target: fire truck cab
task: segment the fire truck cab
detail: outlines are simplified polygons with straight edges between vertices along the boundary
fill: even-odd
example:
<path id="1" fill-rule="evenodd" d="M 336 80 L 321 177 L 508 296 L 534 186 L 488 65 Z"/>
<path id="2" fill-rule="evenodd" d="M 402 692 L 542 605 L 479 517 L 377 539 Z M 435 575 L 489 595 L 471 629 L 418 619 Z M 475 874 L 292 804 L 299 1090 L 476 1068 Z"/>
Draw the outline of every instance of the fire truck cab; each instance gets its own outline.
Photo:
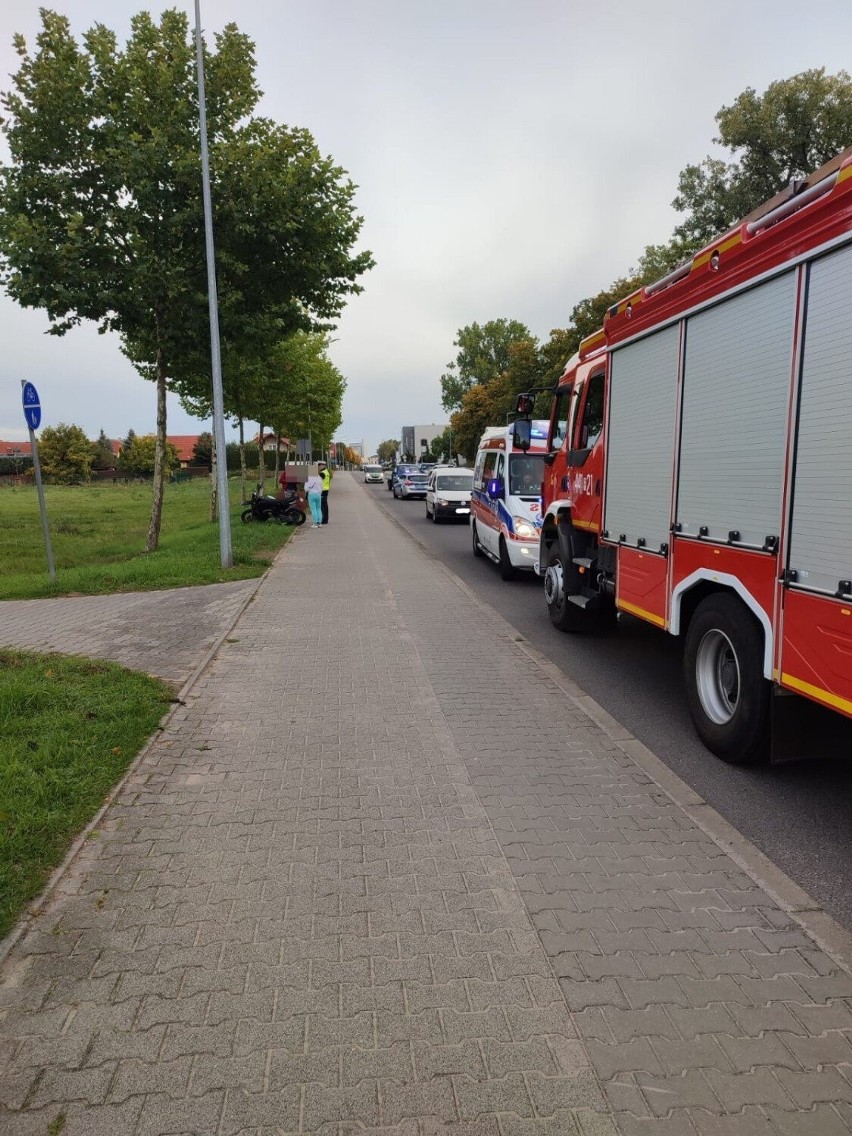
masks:
<path id="1" fill-rule="evenodd" d="M 611 308 L 600 331 L 587 339 L 567 365 L 553 398 L 542 489 L 542 522 L 538 566 L 550 619 L 560 631 L 577 631 L 622 610 L 683 638 L 687 701 L 699 735 L 712 751 L 729 762 L 754 763 L 768 757 L 772 692 L 794 692 L 852 718 L 852 199 L 852 149 L 771 202 L 661 281 L 638 290 Z"/>

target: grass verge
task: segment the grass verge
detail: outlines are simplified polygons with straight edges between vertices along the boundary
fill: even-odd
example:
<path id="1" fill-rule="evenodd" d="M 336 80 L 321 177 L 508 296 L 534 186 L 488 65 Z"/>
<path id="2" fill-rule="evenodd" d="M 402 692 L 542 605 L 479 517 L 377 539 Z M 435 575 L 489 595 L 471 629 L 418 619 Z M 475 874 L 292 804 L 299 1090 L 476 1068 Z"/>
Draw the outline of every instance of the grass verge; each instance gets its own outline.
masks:
<path id="1" fill-rule="evenodd" d="M 10 930 L 28 901 L 41 892 L 52 870 L 60 863 L 75 835 L 84 828 L 166 712 L 173 691 L 160 681 L 110 663 L 56 655 L 0 650 L 0 938 Z"/>
<path id="2" fill-rule="evenodd" d="M 0 490 L 0 599 L 27 599 L 69 594 L 98 594 L 177 587 L 230 581 L 260 576 L 292 533 L 292 528 L 271 522 L 245 525 L 240 522 L 239 482 L 230 483 L 233 569 L 221 569 L 218 526 L 209 520 L 209 482 L 202 479 L 166 487 L 160 546 L 156 553 L 144 553 L 151 503 L 151 485 L 48 486 L 45 490 L 57 579 L 53 586 L 48 575 L 36 490 L 32 487 Z"/>

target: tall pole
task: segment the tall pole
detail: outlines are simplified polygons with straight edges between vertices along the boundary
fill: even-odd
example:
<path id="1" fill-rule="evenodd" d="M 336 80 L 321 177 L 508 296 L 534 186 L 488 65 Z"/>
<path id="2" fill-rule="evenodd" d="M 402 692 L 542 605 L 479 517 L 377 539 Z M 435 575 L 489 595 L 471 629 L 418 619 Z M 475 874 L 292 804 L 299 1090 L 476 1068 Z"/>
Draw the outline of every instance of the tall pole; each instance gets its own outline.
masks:
<path id="1" fill-rule="evenodd" d="M 197 73 L 202 174 L 211 348 L 213 403 L 213 430 L 217 459 L 217 492 L 219 508 L 219 526 L 221 565 L 225 568 L 233 567 L 227 473 L 226 447 L 224 429 L 224 413 L 214 244 L 213 237 L 205 90 L 200 7 L 200 0 L 195 0 Z"/>

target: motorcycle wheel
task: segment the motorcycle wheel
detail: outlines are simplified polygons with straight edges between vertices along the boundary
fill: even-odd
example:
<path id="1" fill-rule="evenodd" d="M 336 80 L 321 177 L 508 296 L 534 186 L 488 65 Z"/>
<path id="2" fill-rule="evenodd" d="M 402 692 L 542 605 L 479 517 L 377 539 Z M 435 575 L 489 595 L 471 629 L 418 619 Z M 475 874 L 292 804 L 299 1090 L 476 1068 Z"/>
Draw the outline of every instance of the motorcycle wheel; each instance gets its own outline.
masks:
<path id="1" fill-rule="evenodd" d="M 241 521 L 244 523 L 251 523 L 254 519 L 253 511 L 249 508 L 242 511 L 241 516 Z"/>
<path id="2" fill-rule="evenodd" d="M 290 525 L 297 527 L 305 523 L 306 517 L 304 513 L 297 509 L 288 509 L 283 515 L 283 522 Z"/>

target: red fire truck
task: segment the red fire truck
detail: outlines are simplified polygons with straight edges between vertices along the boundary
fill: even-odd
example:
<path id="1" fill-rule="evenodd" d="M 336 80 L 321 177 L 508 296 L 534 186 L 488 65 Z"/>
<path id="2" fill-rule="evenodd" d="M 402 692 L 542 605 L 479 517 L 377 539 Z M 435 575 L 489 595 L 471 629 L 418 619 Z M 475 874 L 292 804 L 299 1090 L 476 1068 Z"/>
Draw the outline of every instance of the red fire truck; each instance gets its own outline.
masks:
<path id="1" fill-rule="evenodd" d="M 710 750 L 729 762 L 747 764 L 769 757 L 772 714 L 777 694 L 792 692 L 852 718 L 852 148 L 767 204 L 668 276 L 629 295 L 609 310 L 601 330 L 584 341 L 558 383 L 552 406 L 544 473 L 539 564 L 550 621 L 561 631 L 580 631 L 617 611 L 628 613 L 684 639 L 684 669 L 689 707 L 699 735 Z M 530 396 L 520 396 L 519 409 L 531 407 Z"/>

